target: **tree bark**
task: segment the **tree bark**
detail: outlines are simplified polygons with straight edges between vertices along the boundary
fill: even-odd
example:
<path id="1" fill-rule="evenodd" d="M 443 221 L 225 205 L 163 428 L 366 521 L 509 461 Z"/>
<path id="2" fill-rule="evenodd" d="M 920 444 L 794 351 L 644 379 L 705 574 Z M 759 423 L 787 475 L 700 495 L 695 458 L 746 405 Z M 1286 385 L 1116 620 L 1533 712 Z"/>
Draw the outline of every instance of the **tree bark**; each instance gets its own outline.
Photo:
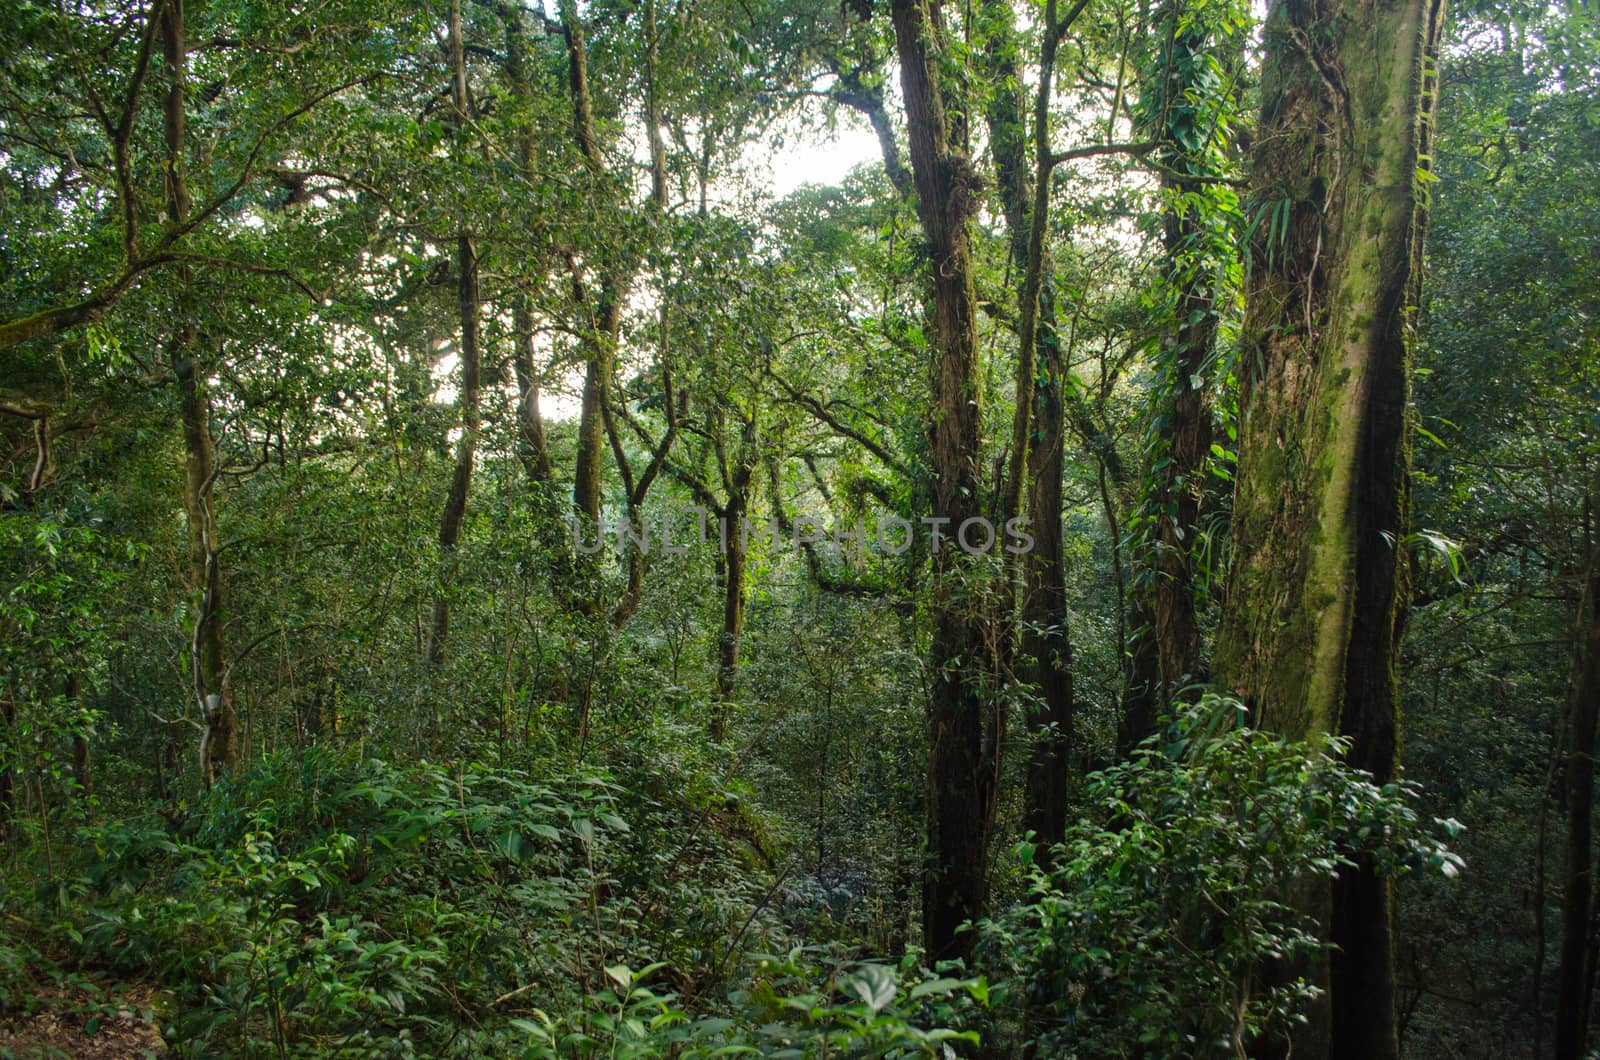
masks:
<path id="1" fill-rule="evenodd" d="M 603 410 L 608 399 L 610 378 L 614 367 L 615 348 L 620 322 L 620 303 L 616 292 L 608 283 L 600 289 L 598 306 L 591 309 L 591 319 L 584 324 L 585 370 L 577 442 L 573 497 L 575 510 L 592 524 L 598 524 L 601 502 L 602 444 L 604 440 Z"/>
<path id="2" fill-rule="evenodd" d="M 480 368 L 478 325 L 479 308 L 478 263 L 471 233 L 467 230 L 464 211 L 457 237 L 458 301 L 460 340 L 461 389 L 460 393 L 461 433 L 456 449 L 450 490 L 441 518 L 438 540 L 441 562 L 447 566 L 441 578 L 448 583 L 464 518 L 474 467 L 479 428 Z M 460 0 L 453 0 L 449 23 L 449 50 L 452 75 L 451 90 L 458 152 L 462 146 L 468 103 Z M 436 667 L 443 661 L 449 626 L 450 610 L 447 585 L 443 585 L 435 598 L 427 654 L 429 664 Z"/>
<path id="3" fill-rule="evenodd" d="M 1204 373 L 1215 342 L 1217 322 L 1213 283 L 1221 265 L 1215 252 L 1196 244 L 1205 237 L 1203 196 L 1207 181 L 1219 176 L 1220 145 L 1211 142 L 1217 123 L 1198 105 L 1213 69 L 1203 60 L 1214 45 L 1206 22 L 1179 0 L 1168 0 L 1156 18 L 1165 43 L 1151 83 L 1146 88 L 1151 138 L 1159 144 L 1152 159 L 1162 166 L 1163 230 L 1166 280 L 1171 286 L 1171 316 L 1161 340 L 1147 449 L 1145 514 L 1149 522 L 1139 559 L 1144 577 L 1136 580 L 1138 625 L 1149 627 L 1129 659 L 1129 701 L 1119 738 L 1124 752 L 1152 731 L 1157 712 L 1171 704 L 1180 686 L 1203 678 L 1194 550 L 1212 442 L 1210 399 Z"/>
<path id="4" fill-rule="evenodd" d="M 1032 741 L 1025 794 L 1024 819 L 1041 844 L 1041 864 L 1049 865 L 1048 845 L 1064 839 L 1067 821 L 1068 773 L 1073 744 L 1074 717 L 1073 654 L 1068 623 L 1062 524 L 1062 483 L 1064 455 L 1063 388 L 1066 367 L 1054 328 L 1040 335 L 1039 354 L 1040 377 L 1036 388 L 1034 440 L 1029 452 L 1029 512 L 1035 547 L 1025 556 L 1022 654 L 1030 660 L 1028 678 L 1039 689 L 1040 703 L 1030 717 Z"/>
<path id="5" fill-rule="evenodd" d="M 531 485 L 541 488 L 551 480 L 552 470 L 540 407 L 540 385 L 535 346 L 532 300 L 528 295 L 519 295 L 513 310 L 514 357 L 513 366 L 518 392 L 517 414 L 519 454 Z M 523 177 L 531 188 L 536 180 L 536 126 L 532 119 L 533 94 L 526 36 L 521 10 L 507 6 L 501 10 L 506 23 L 507 73 L 516 102 L 525 112 L 523 131 L 518 140 L 518 159 Z"/>
<path id="6" fill-rule="evenodd" d="M 1568 820 L 1555 1041 L 1555 1060 L 1578 1060 L 1585 1055 L 1593 968 L 1593 838 L 1594 760 L 1597 720 L 1600 715 L 1600 543 L 1590 539 L 1577 619 L 1567 707 L 1568 749 L 1564 771 Z M 1590 493 L 1591 512 L 1600 501 L 1600 473 L 1596 474 Z"/>
<path id="7" fill-rule="evenodd" d="M 960 119 L 946 114 L 938 67 L 945 33 L 937 0 L 893 0 L 891 11 L 901 69 L 917 208 L 928 246 L 931 290 L 929 332 L 933 364 L 931 447 L 934 516 L 946 519 L 952 531 L 980 514 L 978 470 L 981 421 L 975 295 L 968 225 L 978 206 L 976 177 L 962 147 Z M 993 827 L 1003 716 L 984 688 L 989 658 L 983 617 L 962 588 L 961 554 L 946 543 L 933 554 L 934 627 L 929 663 L 933 676 L 928 713 L 927 852 L 923 896 L 924 936 L 931 959 L 963 956 L 970 951 L 971 933 L 957 933 L 961 923 L 984 915 L 987 896 L 988 849 Z"/>
<path id="8" fill-rule="evenodd" d="M 534 322 L 530 299 L 521 296 L 513 312 L 513 327 L 515 343 L 514 372 L 518 389 L 517 419 L 518 425 L 519 455 L 531 486 L 543 486 L 552 480 L 552 467 L 540 407 L 541 392 L 534 339 Z"/>
<path id="9" fill-rule="evenodd" d="M 52 335 L 86 323 L 91 323 L 103 315 L 115 298 L 114 293 L 96 295 L 71 305 L 44 310 L 16 319 L 0 323 L 0 352 L 38 337 Z M 117 287 L 126 287 L 119 283 Z"/>
<path id="10" fill-rule="evenodd" d="M 723 533 L 721 570 L 724 599 L 722 627 L 718 642 L 718 704 L 712 718 L 712 738 L 719 741 L 725 738 L 727 718 L 737 687 L 745 616 L 748 551 L 743 525 L 749 509 L 753 474 L 759 458 L 759 435 L 758 412 L 752 411 L 743 426 L 738 450 L 732 468 L 728 467 L 719 442 L 718 462 L 728 501 L 717 511 Z"/>
<path id="11" fill-rule="evenodd" d="M 726 539 L 723 548 L 723 615 L 717 654 L 717 679 L 718 701 L 713 714 L 711 728 L 712 739 L 719 742 L 726 738 L 729 708 L 736 690 L 740 665 L 740 655 L 745 616 L 746 596 L 747 549 L 741 524 L 748 511 L 746 494 L 741 490 L 731 498 L 722 515 L 725 527 Z"/>
<path id="12" fill-rule="evenodd" d="M 1155 516 L 1152 595 L 1152 615 L 1159 654 L 1160 701 L 1169 704 L 1177 690 L 1188 681 L 1202 679 L 1193 547 L 1198 528 L 1203 485 L 1212 442 L 1208 393 L 1201 377 L 1216 333 L 1212 294 L 1204 280 L 1197 276 L 1185 285 L 1178 299 L 1179 324 L 1169 338 L 1163 368 L 1167 378 L 1161 383 L 1165 465 L 1153 471 L 1150 502 Z M 1193 233 L 1192 221 L 1167 214 L 1165 240 L 1170 255 Z M 1172 182 L 1180 192 L 1194 190 L 1194 183 Z"/>
<path id="13" fill-rule="evenodd" d="M 1034 121 L 1035 173 L 1029 174 L 1021 76 L 1013 14 L 1006 0 L 997 0 L 982 9 L 989 41 L 985 55 L 994 89 L 986 116 L 1013 264 L 1019 274 L 1018 305 L 1019 353 L 1011 450 L 1001 507 L 1003 521 L 1018 513 L 1025 482 L 1034 547 L 1024 557 L 1024 592 L 1020 617 L 1024 679 L 1037 689 L 1038 701 L 1027 716 L 1031 747 L 1024 792 L 1024 825 L 1036 835 L 1039 863 L 1048 864 L 1050 846 L 1064 838 L 1067 814 L 1067 779 L 1073 727 L 1072 649 L 1067 619 L 1062 529 L 1062 485 L 1065 424 L 1063 359 L 1056 327 L 1053 269 L 1047 249 L 1051 158 L 1048 114 L 1059 35 L 1054 0 L 1047 4 Z"/>
<path id="14" fill-rule="evenodd" d="M 593 301 L 588 298 L 577 263 L 572 262 L 574 291 L 579 312 L 589 317 L 581 326 L 586 365 L 578 432 L 573 499 L 576 512 L 594 525 L 599 521 L 604 430 L 603 421 L 620 322 L 621 296 L 613 271 L 602 263 L 599 289 Z M 594 126 L 588 79 L 585 37 L 582 22 L 573 0 L 566 0 L 561 7 L 568 57 L 568 73 L 573 112 L 574 139 L 584 163 L 596 179 L 602 174 L 603 160 Z"/>
<path id="15" fill-rule="evenodd" d="M 192 690 L 203 725 L 198 757 L 202 782 L 209 788 L 219 769 L 229 769 L 236 763 L 235 716 L 228 682 L 223 619 L 223 580 L 218 557 L 217 525 L 213 499 L 215 477 L 213 440 L 209 428 L 210 406 L 195 354 L 199 332 L 187 318 L 187 289 L 192 280 L 189 268 L 180 268 L 179 320 L 168 344 L 179 401 L 185 453 L 184 505 L 186 516 L 191 590 L 200 601 L 193 614 L 190 656 Z M 165 203 L 170 227 L 179 228 L 188 218 L 191 205 L 185 170 L 185 103 L 187 63 L 183 0 L 168 0 L 162 7 L 161 37 L 168 84 L 162 110 L 166 150 Z"/>
<path id="16" fill-rule="evenodd" d="M 1327 731 L 1351 738 L 1350 762 L 1385 784 L 1396 772 L 1398 716 L 1398 638 L 1404 615 L 1402 551 L 1409 467 L 1408 303 L 1422 196 L 1418 192 L 1419 139 L 1432 107 L 1422 81 L 1437 57 L 1438 0 L 1390 0 L 1362 6 L 1320 0 L 1276 0 L 1266 20 L 1262 118 L 1253 165 L 1254 202 L 1259 213 L 1249 282 L 1240 450 L 1227 614 L 1219 635 L 1215 670 L 1255 710 L 1262 727 L 1296 738 Z M 1307 883 L 1299 900 L 1325 922 L 1335 955 L 1299 970 L 1327 991 L 1293 1046 L 1296 1056 L 1394 1057 L 1397 1053 L 1388 884 L 1364 864 L 1344 871 L 1331 889 Z"/>

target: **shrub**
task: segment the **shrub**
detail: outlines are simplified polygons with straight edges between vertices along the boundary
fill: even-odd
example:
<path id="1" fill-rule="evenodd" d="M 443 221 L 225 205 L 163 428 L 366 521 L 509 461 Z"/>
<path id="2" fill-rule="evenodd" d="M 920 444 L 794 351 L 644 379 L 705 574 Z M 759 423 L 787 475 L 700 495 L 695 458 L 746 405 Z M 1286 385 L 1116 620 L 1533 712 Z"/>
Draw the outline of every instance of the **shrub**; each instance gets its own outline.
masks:
<path id="1" fill-rule="evenodd" d="M 1344 742 L 1327 736 L 1300 744 L 1247 728 L 1242 705 L 1209 693 L 1123 763 L 1089 778 L 1085 812 L 1051 854 L 1049 871 L 1034 868 L 1031 900 L 988 927 L 981 952 L 1006 989 L 996 988 L 1012 1011 L 1027 1010 L 1041 1055 L 1240 1055 L 1253 1040 L 1281 1033 L 1302 1017 L 1315 989 L 1303 979 L 1261 975 L 1264 966 L 1291 967 L 1322 946 L 1311 920 L 1294 901 L 1304 881 L 1331 878 L 1362 854 L 1390 877 L 1432 870 L 1454 875 L 1461 863 L 1435 832 L 1454 834 L 1460 825 L 1448 820 L 1423 828 L 1413 808 L 1416 792 L 1407 782 L 1379 785 L 1342 761 Z M 1031 864 L 1037 851 L 1022 843 L 1018 856 Z"/>

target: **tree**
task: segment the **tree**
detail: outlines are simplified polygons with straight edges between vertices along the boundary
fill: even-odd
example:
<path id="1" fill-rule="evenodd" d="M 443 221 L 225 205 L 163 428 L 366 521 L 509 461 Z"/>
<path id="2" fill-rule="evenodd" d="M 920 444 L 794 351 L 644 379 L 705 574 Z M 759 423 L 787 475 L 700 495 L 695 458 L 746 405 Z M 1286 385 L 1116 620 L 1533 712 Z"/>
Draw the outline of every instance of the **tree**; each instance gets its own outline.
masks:
<path id="1" fill-rule="evenodd" d="M 1567 705 L 1568 732 L 1565 771 L 1568 826 L 1555 1041 L 1556 1060 L 1576 1060 L 1584 1055 L 1594 983 L 1593 885 L 1594 861 L 1592 830 L 1596 728 L 1600 710 L 1600 542 L 1596 538 L 1592 522 L 1596 504 L 1600 502 L 1600 472 L 1596 473 L 1589 495 L 1588 561 L 1582 576 Z"/>
<path id="2" fill-rule="evenodd" d="M 513 313 L 514 344 L 513 365 L 518 392 L 517 417 L 520 455 L 531 485 L 539 488 L 549 483 L 553 472 L 540 405 L 540 377 L 535 348 L 535 318 L 533 297 L 523 292 L 515 297 Z M 538 180 L 535 98 L 529 35 L 524 10 L 507 3 L 499 10 L 505 26 L 505 52 L 504 73 L 515 108 L 514 116 L 523 125 L 516 139 L 516 155 L 523 178 L 531 189 Z"/>
<path id="3" fill-rule="evenodd" d="M 1074 712 L 1071 638 L 1068 623 L 1062 534 L 1066 377 L 1061 338 L 1057 332 L 1054 266 L 1047 249 L 1051 203 L 1050 186 L 1058 158 L 1051 145 L 1051 106 L 1059 45 L 1088 4 L 1077 2 L 1061 17 L 1054 0 L 1046 3 L 1039 64 L 1039 82 L 1032 108 L 1033 166 L 1029 167 L 1017 36 L 1009 3 L 991 3 L 984 10 L 989 38 L 988 58 L 996 85 L 986 113 L 997 179 L 1008 230 L 1011 262 L 1019 277 L 1016 301 L 1018 349 L 1013 430 L 1000 514 L 1005 521 L 1017 514 L 1025 489 L 1033 547 L 1024 555 L 1020 647 L 1026 680 L 1038 689 L 1039 704 L 1030 711 L 1028 729 L 1032 744 L 1025 788 L 1025 820 L 1041 845 L 1040 860 L 1047 863 L 1049 846 L 1064 837 L 1068 812 L 1067 795 Z"/>
<path id="4" fill-rule="evenodd" d="M 715 741 L 726 739 L 728 714 L 737 687 L 749 589 L 747 579 L 751 531 L 747 524 L 756 483 L 753 476 L 761 459 L 763 439 L 762 410 L 759 394 L 735 396 L 730 389 L 713 389 L 714 399 L 704 403 L 701 423 L 681 425 L 704 441 L 693 464 L 667 461 L 663 464 L 706 510 L 708 534 L 714 535 L 717 547 L 715 571 L 721 594 L 721 629 L 716 641 L 716 704 L 712 712 L 709 732 Z M 634 419 L 629 421 L 652 452 L 664 453 L 671 432 L 679 426 L 674 419 L 662 441 L 652 441 Z M 708 457 L 713 473 L 702 470 Z M 631 513 L 637 514 L 639 504 L 630 504 Z M 619 464 L 626 464 L 619 447 Z"/>
<path id="5" fill-rule="evenodd" d="M 1216 653 L 1216 675 L 1254 708 L 1263 727 L 1291 736 L 1334 732 L 1351 738 L 1350 762 L 1386 784 L 1395 773 L 1398 744 L 1398 648 L 1406 610 L 1403 549 L 1409 469 L 1409 332 L 1426 159 L 1420 145 L 1431 113 L 1441 11 L 1431 0 L 1407 0 L 1362 8 L 1281 0 L 1268 13 L 1261 116 L 1252 167 L 1255 226 L 1248 291 L 1238 479 L 1226 611 Z M 1366 863 L 1342 872 L 1332 889 L 1302 897 L 1324 920 L 1336 953 L 1310 975 L 1328 991 L 1296 1053 L 1381 1057 L 1397 1055 L 1388 884 Z"/>
<path id="6" fill-rule="evenodd" d="M 1421 323 L 1415 386 L 1414 523 L 1418 526 L 1404 688 L 1406 776 L 1424 784 L 1434 813 L 1468 821 L 1461 848 L 1469 867 L 1463 885 L 1410 888 L 1396 922 L 1405 1052 L 1481 1054 L 1504 1040 L 1525 1041 L 1533 1054 L 1549 1056 L 1556 1023 L 1571 1010 L 1559 1000 L 1569 803 L 1573 637 L 1587 561 L 1586 511 L 1597 454 L 1592 397 L 1600 380 L 1600 360 L 1591 355 L 1600 331 L 1596 256 L 1586 251 L 1600 231 L 1600 166 L 1590 108 L 1600 73 L 1600 28 L 1583 8 L 1451 4 L 1452 38 L 1441 86 Z M 1470 937 L 1451 937 L 1452 924 L 1481 925 Z"/>
<path id="7" fill-rule="evenodd" d="M 442 562 L 452 563 L 466 510 L 480 431 L 479 266 L 476 248 L 463 208 L 456 234 L 456 268 L 459 335 L 461 433 L 457 443 L 450 489 L 441 517 L 438 539 Z M 466 126 L 471 116 L 460 0 L 452 0 L 448 25 L 448 44 L 453 137 L 452 148 L 459 158 L 463 153 Z M 444 589 L 435 598 L 427 651 L 427 661 L 435 667 L 443 661 L 449 625 L 450 604 Z M 525 399 L 520 425 L 525 438 L 530 431 Z"/>
<path id="8" fill-rule="evenodd" d="M 979 206 L 978 179 L 966 153 L 960 112 L 949 109 L 941 61 L 948 44 L 939 0 L 894 0 L 891 10 L 900 62 L 918 214 L 928 246 L 928 340 L 932 362 L 930 470 L 933 482 L 933 516 L 953 529 L 982 514 L 978 468 L 981 442 L 980 377 L 977 356 L 977 309 L 969 225 Z M 939 958 L 963 955 L 971 938 L 957 934 L 962 924 L 983 914 L 987 896 L 988 849 L 993 826 L 1002 716 L 982 684 L 991 662 L 981 609 L 973 605 L 973 575 L 947 540 L 933 552 L 933 606 L 936 613 L 929 663 L 933 676 L 928 713 L 927 866 L 923 891 L 925 941 L 930 953 Z"/>
<path id="9" fill-rule="evenodd" d="M 1137 571 L 1133 579 L 1135 626 L 1126 709 L 1118 741 L 1125 750 L 1153 731 L 1157 710 L 1171 705 L 1180 686 L 1204 678 L 1200 614 L 1208 589 L 1198 555 L 1207 537 L 1201 509 L 1215 489 L 1213 437 L 1219 379 L 1226 371 L 1219 339 L 1237 293 L 1238 195 L 1231 185 L 1236 151 L 1233 134 L 1239 111 L 1240 31 L 1247 20 L 1234 4 L 1170 2 L 1159 6 L 1144 66 L 1145 85 L 1138 104 L 1139 117 L 1154 148 L 1148 158 L 1158 172 L 1163 275 L 1153 294 L 1155 324 L 1153 394 L 1145 425 L 1145 480 L 1140 514 L 1133 522 Z"/>
<path id="10" fill-rule="evenodd" d="M 220 560 L 221 544 L 213 496 L 217 473 L 210 423 L 211 409 L 198 350 L 199 333 L 187 318 L 188 308 L 180 294 L 178 301 L 180 318 L 169 340 L 169 356 L 179 396 L 185 455 L 184 509 L 186 514 L 191 592 L 197 603 L 191 613 L 191 648 L 188 663 L 194 698 L 202 726 L 199 759 L 201 779 L 209 786 L 219 769 L 230 769 L 236 762 L 235 720 L 224 639 L 223 575 Z M 191 204 L 187 181 L 186 102 L 187 45 L 182 0 L 168 0 L 160 6 L 161 37 L 167 84 L 164 107 L 166 211 L 171 231 L 179 231 L 191 221 Z M 191 274 L 187 267 L 180 268 L 180 282 L 188 284 Z"/>

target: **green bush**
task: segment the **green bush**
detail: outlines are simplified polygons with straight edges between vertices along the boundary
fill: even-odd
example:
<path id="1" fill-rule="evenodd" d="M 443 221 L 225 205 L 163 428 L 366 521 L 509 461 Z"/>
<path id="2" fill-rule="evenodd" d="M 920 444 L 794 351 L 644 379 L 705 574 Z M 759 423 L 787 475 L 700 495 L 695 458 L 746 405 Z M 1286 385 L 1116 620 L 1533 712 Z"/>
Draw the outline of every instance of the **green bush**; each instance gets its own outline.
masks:
<path id="1" fill-rule="evenodd" d="M 1341 760 L 1344 744 L 1334 737 L 1296 743 L 1244 727 L 1245 709 L 1235 701 L 1209 694 L 1123 763 L 1090 777 L 1083 815 L 1053 851 L 1048 872 L 1034 869 L 1032 899 L 988 927 L 982 950 L 1008 1008 L 1028 1014 L 1029 1033 L 1044 1056 L 1234 1055 L 1262 1036 L 1279 1034 L 1301 1018 L 1315 991 L 1303 978 L 1263 976 L 1266 966 L 1290 968 L 1322 946 L 1314 925 L 1294 900 L 1309 880 L 1330 879 L 1359 855 L 1370 857 L 1380 873 L 1397 876 L 1433 870 L 1454 875 L 1461 864 L 1436 833 L 1456 834 L 1454 820 L 1423 827 L 1413 809 L 1416 793 L 1408 783 L 1379 785 Z M 1038 851 L 1022 843 L 1018 854 L 1029 863 Z"/>

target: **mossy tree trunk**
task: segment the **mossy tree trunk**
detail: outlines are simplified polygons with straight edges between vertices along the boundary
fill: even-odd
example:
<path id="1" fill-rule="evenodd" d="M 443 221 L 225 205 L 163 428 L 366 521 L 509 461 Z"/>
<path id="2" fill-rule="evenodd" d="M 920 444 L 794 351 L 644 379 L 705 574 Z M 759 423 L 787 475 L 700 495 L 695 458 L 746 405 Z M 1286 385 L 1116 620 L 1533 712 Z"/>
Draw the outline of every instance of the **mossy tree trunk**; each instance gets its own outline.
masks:
<path id="1" fill-rule="evenodd" d="M 995 87 L 986 111 L 991 148 L 1018 286 L 1018 364 L 1012 445 L 1001 507 L 1003 520 L 1017 514 L 1024 491 L 1034 546 L 1024 557 L 1020 642 L 1025 678 L 1039 697 L 1027 716 L 1031 746 L 1024 791 L 1024 826 L 1035 834 L 1041 863 L 1048 861 L 1048 847 L 1064 838 L 1067 817 L 1067 777 L 1074 719 L 1073 657 L 1067 614 L 1062 526 L 1065 417 L 1064 390 L 1065 370 L 1056 326 L 1053 263 L 1046 248 L 1049 225 L 1051 159 L 1049 109 L 1057 48 L 1067 25 L 1057 20 L 1055 0 L 1047 3 L 1038 88 L 1033 100 L 1033 164 L 1030 172 L 1019 46 L 1012 9 L 1007 0 L 994 0 L 983 7 L 987 73 Z"/>
<path id="2" fill-rule="evenodd" d="M 1232 87 L 1217 90 L 1217 70 L 1238 67 L 1237 40 L 1190 0 L 1166 0 L 1155 12 L 1160 41 L 1140 104 L 1155 148 L 1151 159 L 1161 166 L 1162 232 L 1169 315 L 1160 338 L 1154 393 L 1146 434 L 1143 527 L 1137 553 L 1139 573 L 1133 580 L 1134 637 L 1128 660 L 1128 692 L 1118 742 L 1123 754 L 1153 730 L 1157 715 L 1186 683 L 1205 679 L 1201 654 L 1200 599 L 1195 553 L 1212 445 L 1212 414 L 1208 373 L 1217 337 L 1219 283 L 1228 250 L 1218 245 L 1217 216 L 1226 207 L 1214 196 L 1219 181 L 1226 180 L 1228 114 L 1238 106 Z"/>
<path id="3" fill-rule="evenodd" d="M 726 738 L 728 721 L 738 684 L 742 639 L 746 613 L 748 553 L 742 523 L 748 511 L 747 476 L 746 483 L 733 490 L 721 516 L 725 536 L 719 565 L 723 594 L 723 618 L 717 646 L 717 685 L 718 701 L 712 715 L 710 733 L 713 740 L 720 742 Z"/>
<path id="4" fill-rule="evenodd" d="M 202 781 L 208 788 L 219 770 L 231 768 L 237 759 L 236 728 L 224 642 L 223 585 L 213 493 L 216 477 L 213 440 L 210 430 L 210 402 L 197 353 L 199 334 L 192 322 L 181 318 L 191 272 L 185 266 L 179 270 L 180 318 L 169 341 L 169 354 L 178 395 L 185 456 L 184 507 L 186 512 L 190 589 L 199 603 L 193 610 L 189 658 L 192 689 L 202 721 L 199 764 Z M 164 196 L 169 225 L 176 228 L 184 224 L 192 208 L 185 166 L 187 49 L 183 0 L 169 0 L 161 6 L 161 33 L 167 88 L 163 104 L 163 126 L 167 153 Z"/>
<path id="5" fill-rule="evenodd" d="M 1419 144 L 1431 110 L 1431 83 L 1441 11 L 1438 0 L 1390 0 L 1361 4 L 1322 0 L 1277 0 L 1267 16 L 1262 84 L 1263 110 L 1253 165 L 1253 205 L 1258 217 L 1249 281 L 1233 564 L 1215 662 L 1218 677 L 1255 708 L 1261 726 L 1296 738 L 1323 731 L 1349 737 L 1351 762 L 1385 783 L 1395 774 L 1398 743 L 1398 643 L 1405 611 L 1402 552 L 1408 492 L 1408 333 L 1417 226 L 1423 209 Z M 1327 991 L 1295 1045 L 1296 1056 L 1396 1056 L 1389 886 L 1365 864 L 1344 871 L 1331 889 L 1309 887 L 1300 899 L 1326 923 L 1334 957 L 1302 970 Z"/>
<path id="6" fill-rule="evenodd" d="M 717 648 L 717 677 L 718 703 L 712 716 L 711 735 L 718 742 L 726 738 L 728 721 L 738 684 L 747 599 L 748 547 L 744 526 L 750 507 L 754 473 L 760 454 L 759 410 L 752 408 L 742 423 L 739 446 L 732 460 L 728 459 L 718 429 L 716 451 L 718 471 L 727 501 L 713 510 L 719 521 L 721 551 L 718 568 L 723 592 L 723 620 Z"/>
<path id="7" fill-rule="evenodd" d="M 937 0 L 893 0 L 891 12 L 901 70 L 917 209 L 928 247 L 930 298 L 928 305 L 932 382 L 930 459 L 934 516 L 947 519 L 952 533 L 968 519 L 981 516 L 978 467 L 981 423 L 975 292 L 969 225 L 978 208 L 977 181 L 966 153 L 961 116 L 946 107 L 940 63 L 947 32 Z M 933 683 L 928 707 L 927 844 L 923 898 L 924 939 L 931 959 L 961 956 L 970 948 L 971 933 L 957 933 L 963 922 L 983 915 L 987 894 L 988 849 L 993 826 L 1003 717 L 985 686 L 990 657 L 982 609 L 974 600 L 973 575 L 947 541 L 933 555 L 934 626 L 929 663 Z"/>
<path id="8" fill-rule="evenodd" d="M 1211 283 L 1214 275 L 1182 262 L 1199 233 L 1194 207 L 1182 212 L 1170 206 L 1164 216 L 1163 240 L 1171 274 L 1177 283 L 1174 324 L 1162 340 L 1160 396 L 1157 411 L 1161 441 L 1158 461 L 1151 467 L 1149 504 L 1153 518 L 1150 597 L 1158 660 L 1158 702 L 1168 704 L 1185 681 L 1201 678 L 1199 617 L 1193 549 L 1200 522 L 1200 505 L 1212 441 L 1210 401 L 1204 377 L 1216 334 L 1216 310 Z M 1171 196 L 1193 196 L 1202 189 L 1198 181 L 1164 175 L 1164 190 Z M 1179 45 L 1198 49 L 1201 43 L 1179 37 Z"/>

